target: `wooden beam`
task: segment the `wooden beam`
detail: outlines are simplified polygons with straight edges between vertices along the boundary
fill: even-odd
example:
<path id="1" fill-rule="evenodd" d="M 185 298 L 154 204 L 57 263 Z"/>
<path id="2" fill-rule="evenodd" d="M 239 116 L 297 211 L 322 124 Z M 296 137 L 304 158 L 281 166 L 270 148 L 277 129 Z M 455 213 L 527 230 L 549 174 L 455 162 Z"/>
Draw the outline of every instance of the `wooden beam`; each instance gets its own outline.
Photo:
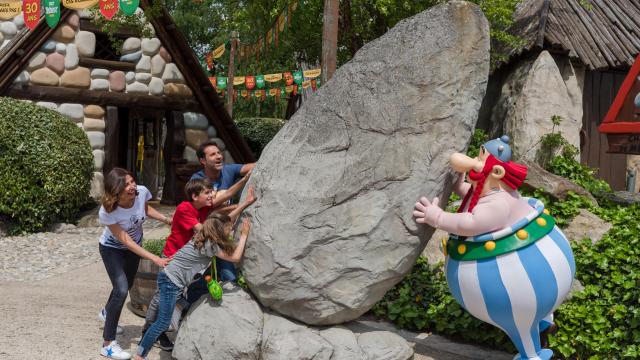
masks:
<path id="1" fill-rule="evenodd" d="M 115 61 L 105 60 L 101 59 L 87 58 L 79 58 L 79 65 L 84 67 L 93 68 L 102 68 L 112 70 L 119 70 L 127 72 L 130 71 L 135 71 L 136 64 L 127 62 Z"/>
<path id="2" fill-rule="evenodd" d="M 9 89 L 6 95 L 11 97 L 36 101 L 44 101 L 61 103 L 66 102 L 107 106 L 161 109 L 171 110 L 192 111 L 200 112 L 201 108 L 197 101 L 191 97 L 187 98 L 170 97 L 138 94 L 121 93 L 104 91 L 43 86 L 31 86 L 24 88 L 14 87 Z"/>

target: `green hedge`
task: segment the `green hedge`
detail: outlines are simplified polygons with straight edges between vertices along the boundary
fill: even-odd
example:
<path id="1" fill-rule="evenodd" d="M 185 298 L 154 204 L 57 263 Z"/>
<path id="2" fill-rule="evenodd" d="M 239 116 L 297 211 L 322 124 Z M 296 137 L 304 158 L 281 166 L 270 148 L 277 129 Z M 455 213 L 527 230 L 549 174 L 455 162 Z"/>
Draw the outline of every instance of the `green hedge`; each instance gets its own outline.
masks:
<path id="1" fill-rule="evenodd" d="M 12 234 L 37 231 L 52 223 L 61 221 L 72 222 L 82 206 L 88 202 L 93 165 L 93 156 L 87 137 L 81 129 L 67 118 L 54 111 L 30 103 L 8 98 L 0 98 L 0 216 L 9 226 L 8 230 Z"/>
<path id="2" fill-rule="evenodd" d="M 273 138 L 276 134 L 284 125 L 286 121 L 282 119 L 272 118 L 242 118 L 234 120 L 241 133 L 247 141 L 249 146 L 258 159 L 264 148 Z"/>

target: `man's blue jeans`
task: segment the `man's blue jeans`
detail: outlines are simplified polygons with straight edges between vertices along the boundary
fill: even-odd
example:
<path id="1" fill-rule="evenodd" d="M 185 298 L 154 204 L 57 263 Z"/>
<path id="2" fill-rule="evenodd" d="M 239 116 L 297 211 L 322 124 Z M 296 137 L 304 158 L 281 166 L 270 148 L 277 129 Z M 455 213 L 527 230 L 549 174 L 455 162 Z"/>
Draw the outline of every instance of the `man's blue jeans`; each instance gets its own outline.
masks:
<path id="1" fill-rule="evenodd" d="M 237 276 L 235 266 L 234 264 L 228 261 L 222 259 L 216 256 L 216 269 L 218 273 L 218 281 L 222 282 L 226 281 L 237 282 Z M 213 274 L 210 275 L 213 277 Z"/>
<path id="2" fill-rule="evenodd" d="M 146 356 L 159 336 L 169 328 L 172 316 L 178 298 L 182 291 L 183 290 L 173 283 L 167 276 L 164 271 L 159 271 L 157 279 L 159 294 L 158 316 L 156 320 L 145 333 L 143 337 L 138 345 L 137 354 L 142 357 L 146 357 Z"/>

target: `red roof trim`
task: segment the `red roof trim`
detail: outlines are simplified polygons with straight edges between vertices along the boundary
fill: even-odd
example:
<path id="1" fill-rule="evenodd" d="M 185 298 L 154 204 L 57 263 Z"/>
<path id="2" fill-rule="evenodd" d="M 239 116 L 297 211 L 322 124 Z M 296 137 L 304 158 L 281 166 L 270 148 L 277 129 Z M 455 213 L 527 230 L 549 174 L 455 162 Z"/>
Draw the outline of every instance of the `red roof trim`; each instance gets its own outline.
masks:
<path id="1" fill-rule="evenodd" d="M 609 123 L 605 124 L 604 122 L 598 127 L 598 131 L 602 133 L 640 133 L 640 122 L 625 122 Z"/>
<path id="2" fill-rule="evenodd" d="M 635 132 L 640 132 L 640 123 L 614 123 L 634 83 L 636 78 L 640 72 L 640 54 L 639 54 L 622 84 L 615 98 L 615 99 L 601 124 L 598 128 L 598 131 L 602 133 L 613 133 L 630 132 L 628 131 L 621 131 L 620 128 L 631 129 Z M 624 126 L 616 126 L 619 124 Z"/>

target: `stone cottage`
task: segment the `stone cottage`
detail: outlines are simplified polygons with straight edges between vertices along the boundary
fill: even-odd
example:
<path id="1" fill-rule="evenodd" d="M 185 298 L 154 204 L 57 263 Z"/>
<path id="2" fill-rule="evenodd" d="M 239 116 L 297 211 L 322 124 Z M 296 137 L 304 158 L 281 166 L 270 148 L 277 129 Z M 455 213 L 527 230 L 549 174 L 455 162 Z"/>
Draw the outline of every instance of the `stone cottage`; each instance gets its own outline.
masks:
<path id="1" fill-rule="evenodd" d="M 596 131 L 612 103 L 621 84 L 640 50 L 640 2 L 633 0 L 586 1 L 582 5 L 580 0 L 523 0 L 518 6 L 514 16 L 516 21 L 510 32 L 525 41 L 522 49 L 505 51 L 510 59 L 499 65 L 490 77 L 487 92 L 478 123 L 479 127 L 489 130 L 492 135 L 505 132 L 513 136 L 516 156 L 533 159 L 539 146 L 538 139 L 552 130 L 551 116 L 557 115 L 563 118 L 560 128 L 565 138 L 580 150 L 582 163 L 598 169 L 598 176 L 610 183 L 615 190 L 626 189 L 626 166 L 635 166 L 640 174 L 639 156 L 607 153 L 608 146 L 606 136 Z M 635 192 L 640 186 L 639 181 L 635 186 Z"/>
<path id="2" fill-rule="evenodd" d="M 32 32 L 25 27 L 21 14 L 12 20 L 0 21 L 0 95 L 23 99 L 57 111 L 66 116 L 84 130 L 93 149 L 95 171 L 92 186 L 92 196 L 98 198 L 103 190 L 103 175 L 116 166 L 127 168 L 136 174 L 138 182 L 148 187 L 155 197 L 166 203 L 174 203 L 183 199 L 184 183 L 198 165 L 195 149 L 203 142 L 212 139 L 221 144 L 227 162 L 249 162 L 254 160 L 254 156 L 226 111 L 182 33 L 165 10 L 157 17 L 149 20 L 149 29 L 154 37 L 142 38 L 124 28 L 115 35 L 123 41 L 120 49 L 114 49 L 108 36 L 95 25 L 91 11 L 79 11 L 62 8 L 59 25 L 51 30 L 43 19 Z M 140 7 L 150 6 L 147 1 L 141 1 Z"/>

